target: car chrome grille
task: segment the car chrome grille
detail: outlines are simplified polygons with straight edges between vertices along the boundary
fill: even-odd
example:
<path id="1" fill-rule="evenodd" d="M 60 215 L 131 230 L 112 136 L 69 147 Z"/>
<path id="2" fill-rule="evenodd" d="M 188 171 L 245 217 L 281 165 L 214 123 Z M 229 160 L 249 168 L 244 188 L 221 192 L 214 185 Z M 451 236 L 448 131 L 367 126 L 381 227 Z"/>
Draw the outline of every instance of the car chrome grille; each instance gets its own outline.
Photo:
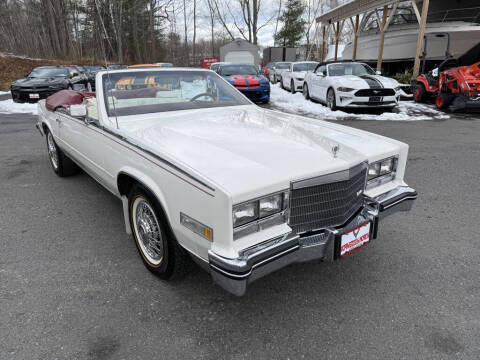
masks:
<path id="1" fill-rule="evenodd" d="M 290 205 L 289 226 L 297 233 L 302 233 L 334 226 L 342 225 L 362 207 L 364 202 L 363 191 L 365 186 L 367 167 L 367 163 L 363 163 L 347 170 L 314 178 L 291 183 L 290 196 Z"/>
<path id="2" fill-rule="evenodd" d="M 394 89 L 388 88 L 378 88 L 374 89 L 364 89 L 358 90 L 355 94 L 355 96 L 361 97 L 380 96 L 392 96 L 396 95 Z"/>

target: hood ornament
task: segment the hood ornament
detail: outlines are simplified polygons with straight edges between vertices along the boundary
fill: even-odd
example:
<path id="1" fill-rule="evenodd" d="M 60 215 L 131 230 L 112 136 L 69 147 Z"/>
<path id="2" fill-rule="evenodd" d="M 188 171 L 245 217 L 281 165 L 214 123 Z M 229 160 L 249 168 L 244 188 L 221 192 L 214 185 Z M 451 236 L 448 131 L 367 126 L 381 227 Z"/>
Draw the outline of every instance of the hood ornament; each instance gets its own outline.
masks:
<path id="1" fill-rule="evenodd" d="M 338 145 L 336 145 L 332 147 L 331 150 L 334 158 L 338 157 L 337 156 L 337 154 L 340 150 L 340 146 Z"/>

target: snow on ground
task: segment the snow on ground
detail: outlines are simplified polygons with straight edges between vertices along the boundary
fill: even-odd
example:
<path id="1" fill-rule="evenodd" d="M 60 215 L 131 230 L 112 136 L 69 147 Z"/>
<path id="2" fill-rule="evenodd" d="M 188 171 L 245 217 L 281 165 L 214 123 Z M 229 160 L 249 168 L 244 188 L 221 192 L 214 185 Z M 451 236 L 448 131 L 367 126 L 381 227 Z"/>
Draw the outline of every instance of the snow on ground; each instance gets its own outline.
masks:
<path id="1" fill-rule="evenodd" d="M 32 60 L 37 61 L 42 60 L 44 59 L 37 58 L 33 58 L 25 56 L 12 54 L 13 53 L 6 53 L 0 52 L 0 57 L 11 57 L 28 60 Z"/>
<path id="2" fill-rule="evenodd" d="M 10 91 L 0 91 L 0 95 L 5 95 L 10 94 Z"/>
<path id="3" fill-rule="evenodd" d="M 380 114 L 374 113 L 370 110 L 369 113 L 358 113 L 362 110 L 358 110 L 354 113 L 339 111 L 332 111 L 327 107 L 319 103 L 308 100 L 304 98 L 302 93 L 291 94 L 290 92 L 283 90 L 277 84 L 271 86 L 271 92 L 270 103 L 272 108 L 291 113 L 303 115 L 308 117 L 319 118 L 327 120 L 371 120 L 404 121 L 433 120 L 450 118 L 448 115 L 438 110 L 433 106 L 415 103 L 411 101 L 401 101 L 398 107 L 391 112 L 385 112 Z"/>
<path id="4" fill-rule="evenodd" d="M 36 115 L 38 114 L 37 109 L 37 104 L 21 103 L 16 103 L 11 99 L 6 100 L 0 101 L 0 113 L 30 113 Z"/>

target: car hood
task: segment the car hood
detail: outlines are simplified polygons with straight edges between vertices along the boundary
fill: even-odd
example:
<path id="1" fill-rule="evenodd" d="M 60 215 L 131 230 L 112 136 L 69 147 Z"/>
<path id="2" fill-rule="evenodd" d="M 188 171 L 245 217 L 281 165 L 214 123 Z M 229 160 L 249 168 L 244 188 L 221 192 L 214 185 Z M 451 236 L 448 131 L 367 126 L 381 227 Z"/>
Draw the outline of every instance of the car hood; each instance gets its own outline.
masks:
<path id="1" fill-rule="evenodd" d="M 398 86 L 398 82 L 396 80 L 377 75 L 367 75 L 363 76 L 349 75 L 342 76 L 330 77 L 340 86 L 353 88 L 357 89 L 370 88 L 394 88 Z"/>
<path id="2" fill-rule="evenodd" d="M 15 81 L 12 85 L 17 86 L 26 87 L 39 86 L 60 85 L 64 83 L 65 83 L 66 79 L 64 78 L 60 78 L 56 77 L 54 78 L 26 78 Z"/>
<path id="3" fill-rule="evenodd" d="M 237 75 L 224 76 L 225 79 L 230 83 L 235 86 L 241 86 L 250 87 L 259 86 L 259 84 L 267 83 L 268 81 L 267 79 L 262 76 L 252 75 L 247 75 L 235 74 Z"/>
<path id="4" fill-rule="evenodd" d="M 326 122 L 263 109 L 253 105 L 215 108 L 156 114 L 129 117 L 121 120 L 120 128 L 124 135 L 148 150 L 202 176 L 231 195 L 235 201 L 241 201 L 273 189 L 278 190 L 288 188 L 292 180 L 304 179 L 346 169 L 365 161 L 377 159 L 397 154 L 402 143 L 367 132 Z M 332 149 L 338 146 L 339 150 L 335 156 Z"/>

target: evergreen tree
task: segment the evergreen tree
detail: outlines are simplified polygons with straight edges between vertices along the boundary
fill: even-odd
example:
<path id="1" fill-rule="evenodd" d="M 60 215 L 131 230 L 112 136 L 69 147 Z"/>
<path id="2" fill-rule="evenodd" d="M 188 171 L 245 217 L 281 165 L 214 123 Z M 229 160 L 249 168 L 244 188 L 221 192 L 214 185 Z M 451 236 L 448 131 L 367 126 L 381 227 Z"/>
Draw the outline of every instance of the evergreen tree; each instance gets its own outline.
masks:
<path id="1" fill-rule="evenodd" d="M 281 29 L 275 36 L 275 41 L 279 46 L 296 47 L 304 35 L 306 22 L 302 17 L 305 10 L 305 5 L 303 0 L 288 0 L 285 9 L 280 18 L 283 24 Z"/>

